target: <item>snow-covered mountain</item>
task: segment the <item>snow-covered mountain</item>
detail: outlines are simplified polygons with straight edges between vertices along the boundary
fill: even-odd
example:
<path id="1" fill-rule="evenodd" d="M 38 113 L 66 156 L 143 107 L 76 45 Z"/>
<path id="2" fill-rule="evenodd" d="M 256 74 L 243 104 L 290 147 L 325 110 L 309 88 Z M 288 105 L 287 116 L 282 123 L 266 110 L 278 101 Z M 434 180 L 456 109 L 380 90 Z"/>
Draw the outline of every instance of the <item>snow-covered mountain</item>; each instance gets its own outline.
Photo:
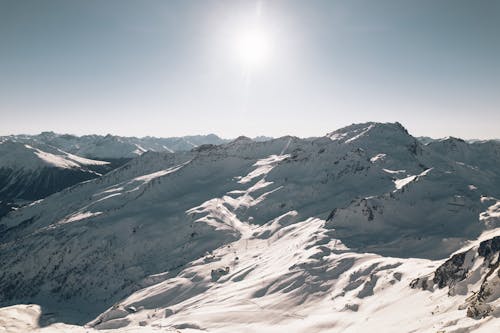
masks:
<path id="1" fill-rule="evenodd" d="M 443 141 L 451 139 L 461 140 L 466 142 L 470 144 L 479 143 L 485 143 L 489 142 L 500 143 L 500 139 L 490 139 L 486 140 L 476 139 L 465 139 L 467 140 L 452 137 L 438 138 L 440 139 L 433 138 L 426 136 L 421 136 L 416 138 L 424 144 L 427 144 L 438 141 Z"/>
<path id="2" fill-rule="evenodd" d="M 49 146 L 44 146 L 37 148 L 17 142 L 7 140 L 0 142 L 0 217 L 18 205 L 40 199 L 80 182 L 98 177 L 103 173 L 111 170 L 110 163 L 105 161 L 92 160 L 64 152 Z"/>
<path id="3" fill-rule="evenodd" d="M 28 144 L 35 145 L 41 144 L 51 146 L 76 155 L 84 157 L 109 161 L 120 159 L 127 159 L 136 157 L 147 151 L 163 152 L 188 151 L 198 146 L 205 144 L 221 144 L 229 142 L 231 140 L 223 139 L 214 134 L 165 138 L 147 137 L 141 138 L 110 135 L 103 136 L 99 135 L 93 135 L 77 136 L 66 134 L 57 134 L 53 132 L 44 132 L 38 135 L 13 135 L 2 138 L 7 139 Z"/>
<path id="4" fill-rule="evenodd" d="M 141 138 L 129 137 L 89 135 L 79 137 L 72 135 L 44 132 L 38 135 L 15 135 L 0 137 L 0 143 L 5 143 L 0 150 L 0 218 L 13 209 L 39 199 L 82 181 L 94 178 L 126 163 L 130 160 L 148 151 L 166 152 L 183 151 L 189 150 L 204 144 L 221 144 L 229 141 L 212 134 L 206 135 L 166 138 L 145 137 Z"/>
<path id="5" fill-rule="evenodd" d="M 17 210 L 0 221 L 2 232 L 0 238 L 0 301 L 6 308 L 0 310 L 0 319 L 14 327 L 46 326 L 43 331 L 118 329 L 145 332 L 168 331 L 199 332 L 297 332 L 322 331 L 361 332 L 378 328 L 385 332 L 493 332 L 498 325 L 498 245 L 500 230 L 500 191 L 499 144 L 459 142 L 459 150 L 439 141 L 424 145 L 398 124 L 367 123 L 351 125 L 318 138 L 302 139 L 290 136 L 258 143 L 243 136 L 225 145 L 201 145 L 189 151 L 171 153 L 147 152 L 99 178 L 70 187 L 35 204 Z M 451 294 L 437 278 L 438 288 L 417 288 L 425 278 L 433 280 L 459 252 L 467 257 L 464 285 Z M 89 323 L 87 328 L 50 323 L 54 321 L 80 324 Z M 470 297 L 481 288 L 489 290 L 471 301 Z M 462 304 L 480 304 L 471 310 Z"/>

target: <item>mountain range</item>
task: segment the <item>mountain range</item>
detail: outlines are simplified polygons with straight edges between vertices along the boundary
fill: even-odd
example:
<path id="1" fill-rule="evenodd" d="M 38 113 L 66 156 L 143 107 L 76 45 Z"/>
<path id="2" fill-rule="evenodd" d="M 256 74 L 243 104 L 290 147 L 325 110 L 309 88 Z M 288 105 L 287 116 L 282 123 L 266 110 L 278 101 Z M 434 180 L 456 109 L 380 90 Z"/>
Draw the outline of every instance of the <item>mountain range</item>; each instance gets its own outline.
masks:
<path id="1" fill-rule="evenodd" d="M 30 201 L 0 219 L 0 319 L 14 333 L 38 328 L 41 332 L 88 332 L 99 330 L 150 332 L 362 332 L 379 328 L 385 332 L 494 332 L 499 328 L 500 306 L 500 142 L 494 141 L 467 142 L 453 137 L 425 142 L 412 136 L 400 123 L 367 123 L 351 125 L 315 138 L 284 137 L 262 141 L 242 137 L 229 141 L 213 136 L 185 138 L 175 145 L 168 139 L 85 136 L 80 138 L 46 133 L 35 136 L 12 136 L 2 139 L 0 161 L 2 194 Z M 42 183 L 51 189 L 50 193 L 32 179 L 55 179 Z M 61 176 L 63 171 L 73 180 L 71 185 Z M 59 170 L 57 175 L 45 175 L 52 168 Z"/>
<path id="2" fill-rule="evenodd" d="M 85 180 L 93 179 L 122 165 L 147 151 L 165 152 L 186 151 L 205 144 L 222 144 L 230 141 L 219 137 L 213 134 L 192 136 L 164 138 L 146 137 L 145 138 L 91 135 L 79 136 L 49 132 L 44 132 L 37 135 L 13 135 L 0 137 L 0 217 L 12 210 L 42 198 Z M 258 137 L 253 140 L 267 140 L 267 137 Z"/>

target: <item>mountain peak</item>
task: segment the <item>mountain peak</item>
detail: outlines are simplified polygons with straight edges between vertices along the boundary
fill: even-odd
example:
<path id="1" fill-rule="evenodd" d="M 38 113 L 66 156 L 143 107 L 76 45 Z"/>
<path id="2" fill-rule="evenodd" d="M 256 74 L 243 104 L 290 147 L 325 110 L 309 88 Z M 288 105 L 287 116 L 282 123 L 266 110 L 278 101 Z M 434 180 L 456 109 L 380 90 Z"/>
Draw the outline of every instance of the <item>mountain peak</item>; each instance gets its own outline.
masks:
<path id="1" fill-rule="evenodd" d="M 446 136 L 448 137 L 443 138 L 437 141 L 442 142 L 455 142 L 466 143 L 466 141 L 460 138 L 455 137 L 451 136 Z"/>
<path id="2" fill-rule="evenodd" d="M 409 136 L 408 132 L 399 122 L 391 123 L 368 122 L 364 123 L 352 124 L 329 133 L 325 135 L 334 141 L 338 141 L 341 143 L 350 143 L 355 141 L 365 136 L 370 135 L 373 133 L 378 133 L 377 136 L 391 136 L 398 135 Z"/>
<path id="3" fill-rule="evenodd" d="M 238 137 L 231 142 L 231 144 L 240 143 L 249 143 L 254 141 L 250 138 L 242 135 Z"/>

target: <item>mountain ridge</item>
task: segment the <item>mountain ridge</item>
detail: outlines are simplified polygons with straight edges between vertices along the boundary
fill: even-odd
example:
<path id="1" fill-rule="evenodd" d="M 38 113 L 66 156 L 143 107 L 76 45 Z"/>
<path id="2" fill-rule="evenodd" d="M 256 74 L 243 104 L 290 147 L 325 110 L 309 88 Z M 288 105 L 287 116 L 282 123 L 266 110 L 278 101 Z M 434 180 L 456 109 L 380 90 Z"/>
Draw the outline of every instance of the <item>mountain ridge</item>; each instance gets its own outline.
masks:
<path id="1" fill-rule="evenodd" d="M 321 316 L 321 321 L 333 324 L 323 309 L 336 309 L 332 315 L 342 328 L 356 330 L 354 313 L 367 315 L 379 296 L 392 300 L 398 293 L 422 303 L 422 311 L 432 306 L 421 293 L 408 287 L 418 272 L 434 270 L 448 257 L 485 233 L 499 232 L 499 173 L 495 166 L 496 148 L 465 143 L 467 148 L 457 161 L 455 151 L 444 146 L 423 145 L 399 124 L 364 123 L 345 127 L 321 137 L 304 139 L 288 136 L 263 142 L 250 141 L 245 138 L 221 145 L 206 145 L 182 152 L 147 152 L 99 178 L 75 185 L 32 205 L 17 210 L 1 220 L 0 264 L 6 268 L 0 277 L 1 305 L 9 305 L 33 301 L 71 323 L 88 323 L 98 329 L 165 325 L 173 329 L 184 329 L 225 331 L 219 322 L 225 322 L 234 330 L 240 317 L 249 319 L 244 312 L 264 311 L 260 324 L 271 330 L 273 317 L 284 327 L 297 324 L 296 318 Z M 459 325 L 470 327 L 463 312 L 446 313 Z M 80 318 L 66 319 L 70 310 L 81 312 Z M 238 312 L 223 319 L 222 313 L 233 308 Z M 463 299 L 446 300 L 450 309 Z M 299 325 L 320 330 L 307 320 Z M 214 312 L 215 318 L 205 316 L 203 311 Z M 483 156 L 479 165 L 473 165 L 478 156 Z M 285 313 L 278 309 L 284 306 L 290 310 Z M 391 331 L 398 332 L 397 322 Z M 482 323 L 489 328 L 487 318 Z"/>

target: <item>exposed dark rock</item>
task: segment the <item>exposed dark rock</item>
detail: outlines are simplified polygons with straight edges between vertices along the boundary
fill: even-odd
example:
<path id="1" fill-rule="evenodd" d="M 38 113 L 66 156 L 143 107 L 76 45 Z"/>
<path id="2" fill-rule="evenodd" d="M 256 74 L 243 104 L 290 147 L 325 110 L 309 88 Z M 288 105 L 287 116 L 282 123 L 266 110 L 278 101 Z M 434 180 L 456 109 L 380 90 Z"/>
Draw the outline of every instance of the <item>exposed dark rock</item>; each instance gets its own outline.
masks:
<path id="1" fill-rule="evenodd" d="M 410 288 L 418 288 L 433 291 L 433 284 L 440 288 L 449 287 L 450 289 L 448 294 L 451 296 L 455 295 L 455 286 L 462 281 L 477 273 L 477 271 L 471 272 L 471 270 L 478 258 L 483 257 L 484 259 L 479 268 L 482 273 L 481 280 L 482 282 L 479 291 L 472 291 L 472 295 L 467 298 L 464 304 L 460 306 L 460 309 L 467 309 L 466 315 L 471 318 L 480 319 L 489 315 L 496 310 L 492 302 L 498 298 L 496 290 L 500 287 L 499 278 L 500 278 L 499 261 L 498 255 L 500 250 L 500 237 L 497 236 L 482 242 L 478 246 L 467 251 L 455 254 L 443 264 L 437 268 L 433 275 L 421 277 L 414 280 L 410 283 Z M 430 279 L 432 276 L 432 284 Z"/>
<path id="2" fill-rule="evenodd" d="M 497 236 L 493 238 L 482 242 L 481 242 L 478 249 L 478 253 L 479 255 L 488 259 L 494 254 L 500 251 L 500 236 Z"/>
<path id="3" fill-rule="evenodd" d="M 433 282 L 437 284 L 439 288 L 443 288 L 446 286 L 450 286 L 451 284 L 464 279 L 468 271 L 467 268 L 463 267 L 466 255 L 466 251 L 455 255 L 454 255 L 449 259 L 435 271 L 434 275 Z"/>
<path id="4" fill-rule="evenodd" d="M 221 277 L 228 274 L 230 270 L 229 267 L 221 267 L 217 269 L 213 269 L 211 272 L 211 277 L 212 281 L 216 281 Z"/>

